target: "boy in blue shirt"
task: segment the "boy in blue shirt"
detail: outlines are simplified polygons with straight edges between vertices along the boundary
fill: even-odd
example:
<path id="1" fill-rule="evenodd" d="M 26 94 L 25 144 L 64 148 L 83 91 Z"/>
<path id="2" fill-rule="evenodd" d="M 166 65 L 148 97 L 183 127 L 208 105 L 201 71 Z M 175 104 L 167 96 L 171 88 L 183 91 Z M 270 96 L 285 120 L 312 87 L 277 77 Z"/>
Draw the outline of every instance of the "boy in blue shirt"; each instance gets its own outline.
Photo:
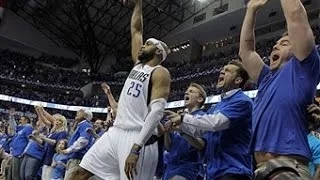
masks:
<path id="1" fill-rule="evenodd" d="M 66 180 L 69 180 L 73 172 L 77 171 L 80 167 L 79 165 L 84 155 L 88 150 L 89 149 L 91 144 L 92 144 L 93 137 L 88 133 L 87 134 L 87 129 L 91 129 L 92 125 L 90 121 L 91 120 L 93 115 L 91 114 L 93 113 L 88 110 L 79 110 L 76 115 L 75 121 L 78 123 L 75 131 L 71 137 L 68 142 L 68 147 L 66 150 L 60 151 L 64 154 L 68 154 L 68 165 L 65 177 Z"/>
<path id="2" fill-rule="evenodd" d="M 207 179 L 214 180 L 238 179 L 245 180 L 250 180 L 252 177 L 252 158 L 249 153 L 249 146 L 252 134 L 251 129 L 252 100 L 241 91 L 241 89 L 249 78 L 247 73 L 244 69 L 241 62 L 237 61 L 232 61 L 221 70 L 217 85 L 217 89 L 224 91 L 221 97 L 221 102 L 210 108 L 205 115 L 185 115 L 181 116 L 175 113 L 169 112 L 169 118 L 173 126 L 178 126 L 183 132 L 196 137 L 199 137 L 205 133 L 207 133 L 207 149 L 206 153 L 207 169 Z"/>
<path id="3" fill-rule="evenodd" d="M 315 45 L 313 33 L 308 21 L 308 17 L 301 0 L 280 0 L 284 15 L 286 19 L 288 32 L 281 37 L 274 46 L 270 58 L 270 67 L 264 64 L 261 58 L 255 50 L 254 26 L 257 13 L 269 0 L 251 0 L 247 6 L 247 11 L 243 25 L 240 40 L 240 48 L 239 53 L 244 64 L 252 80 L 256 82 L 258 86 L 258 93 L 255 100 L 253 112 L 253 136 L 251 147 L 255 154 L 255 159 L 257 163 L 256 178 L 265 178 L 269 176 L 285 177 L 290 176 L 300 177 L 303 179 L 310 179 L 311 177 L 308 169 L 308 165 L 311 155 L 307 140 L 308 126 L 306 107 L 311 104 L 315 95 L 317 85 L 320 79 L 320 64 L 319 55 Z M 287 171 L 281 171 L 284 167 Z"/>
<path id="4" fill-rule="evenodd" d="M 164 137 L 164 141 L 165 149 L 169 152 L 164 154 L 166 161 L 166 168 L 163 180 L 173 180 L 178 179 L 193 180 L 197 179 L 199 173 L 199 169 L 202 164 L 198 151 L 204 149 L 204 142 L 198 138 L 194 138 L 190 136 L 176 131 L 173 132 L 165 131 Z M 189 87 L 185 93 L 184 101 L 189 114 L 196 115 L 201 115 L 205 114 L 201 108 L 204 103 L 206 99 L 206 94 L 204 90 L 200 85 L 195 83 L 191 83 Z"/>

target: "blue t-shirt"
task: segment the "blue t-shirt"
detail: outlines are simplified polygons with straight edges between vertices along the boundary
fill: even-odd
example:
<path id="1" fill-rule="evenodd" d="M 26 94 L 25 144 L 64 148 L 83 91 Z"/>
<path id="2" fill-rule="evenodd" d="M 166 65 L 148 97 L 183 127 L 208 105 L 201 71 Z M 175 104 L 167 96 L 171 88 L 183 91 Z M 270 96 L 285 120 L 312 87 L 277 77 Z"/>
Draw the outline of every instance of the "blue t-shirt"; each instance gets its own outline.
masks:
<path id="1" fill-rule="evenodd" d="M 39 160 L 42 160 L 43 157 L 45 152 L 44 150 L 44 146 L 42 145 L 40 145 L 36 142 L 32 140 L 31 139 L 25 153 Z"/>
<path id="2" fill-rule="evenodd" d="M 229 97 L 222 98 L 221 102 L 214 106 L 209 109 L 207 113 L 210 114 L 222 113 L 224 115 L 230 120 L 229 128 L 221 131 L 215 132 L 208 132 L 206 140 L 207 140 L 207 149 L 206 153 L 207 169 L 207 179 L 216 179 L 223 176 L 227 174 L 237 174 L 246 175 L 251 178 L 252 174 L 252 158 L 249 153 L 250 142 L 252 135 L 252 111 L 253 103 L 251 99 L 247 96 L 240 90 L 234 94 Z"/>
<path id="3" fill-rule="evenodd" d="M 60 154 L 56 153 L 53 157 L 53 161 L 55 161 L 57 165 L 54 167 L 52 167 L 52 171 L 51 176 L 52 179 L 63 179 L 65 174 L 65 167 L 57 162 L 63 162 L 61 163 L 67 164 L 68 159 L 67 156 L 67 155 Z"/>
<path id="4" fill-rule="evenodd" d="M 14 136 L 10 145 L 11 150 L 14 157 L 19 157 L 24 152 L 25 148 L 27 145 L 29 141 L 28 136 L 32 133 L 33 129 L 33 127 L 29 124 L 25 124 L 27 125 L 21 125 L 17 127 L 17 132 L 15 136 Z"/>
<path id="5" fill-rule="evenodd" d="M 181 137 L 179 133 L 175 132 L 171 133 L 170 132 L 171 146 L 170 152 L 165 153 L 164 156 L 165 160 L 167 164 L 164 176 L 164 180 L 170 179 L 171 178 L 176 175 L 179 175 L 184 177 L 188 180 L 192 180 L 196 179 L 198 175 L 199 169 L 201 163 L 199 153 L 197 149 L 192 146 L 182 137 Z M 197 110 L 192 113 L 192 115 L 204 115 L 205 113 L 201 110 Z"/>
<path id="6" fill-rule="evenodd" d="M 0 137 L 0 147 L 3 148 L 3 147 L 6 143 L 8 139 L 8 138 L 7 134 L 1 134 Z"/>
<path id="7" fill-rule="evenodd" d="M 316 170 L 316 166 L 319 166 L 320 164 L 320 139 L 310 134 L 308 136 L 308 141 L 311 151 L 312 156 L 311 161 L 309 164 L 309 167 L 311 175 L 314 176 Z"/>
<path id="8" fill-rule="evenodd" d="M 53 157 L 56 152 L 55 150 L 56 144 L 54 145 L 50 145 L 49 143 L 45 143 L 45 148 L 44 146 L 45 152 L 45 158 L 43 164 L 46 165 L 51 166 L 52 160 Z M 48 138 L 55 140 L 57 141 L 55 142 L 57 142 L 62 139 L 67 139 L 68 133 L 65 131 L 61 131 L 59 132 L 54 132 L 51 134 L 49 134 Z"/>
<path id="9" fill-rule="evenodd" d="M 85 131 L 89 128 L 92 128 L 92 124 L 88 121 L 84 120 L 85 121 L 80 122 L 77 127 L 75 131 L 71 137 L 68 142 L 68 147 L 72 146 L 74 142 L 76 142 L 80 137 L 84 138 L 88 140 L 88 144 L 83 148 L 79 151 L 68 154 L 68 158 L 71 159 L 79 159 L 81 160 L 86 152 L 87 152 L 90 147 L 92 143 L 93 137 Z"/>
<path id="10" fill-rule="evenodd" d="M 292 57 L 282 68 L 275 72 L 270 71 L 266 65 L 261 72 L 258 82 L 258 92 L 255 100 L 253 114 L 253 137 L 251 147 L 252 150 L 258 152 L 267 152 L 284 155 L 299 155 L 310 159 L 311 155 L 307 139 L 308 129 L 308 125 L 306 107 L 312 103 L 315 96 L 316 87 L 319 82 L 320 72 L 319 54 L 315 48 L 305 60 L 301 62 L 295 57 Z"/>
<path id="11" fill-rule="evenodd" d="M 101 137 L 105 132 L 104 130 L 100 130 L 97 134 L 98 135 Z"/>
<path id="12" fill-rule="evenodd" d="M 7 136 L 6 140 L 2 146 L 2 147 L 6 153 L 10 153 L 10 147 L 12 140 L 14 136 Z"/>

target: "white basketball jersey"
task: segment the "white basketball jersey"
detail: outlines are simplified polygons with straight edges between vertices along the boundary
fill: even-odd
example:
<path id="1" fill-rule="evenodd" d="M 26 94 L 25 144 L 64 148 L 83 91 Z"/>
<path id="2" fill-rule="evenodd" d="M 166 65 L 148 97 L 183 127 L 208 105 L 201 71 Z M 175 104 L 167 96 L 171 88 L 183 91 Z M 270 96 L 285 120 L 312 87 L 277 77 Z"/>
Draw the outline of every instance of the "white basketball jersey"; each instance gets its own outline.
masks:
<path id="1" fill-rule="evenodd" d="M 140 131 L 143 125 L 149 111 L 148 106 L 151 90 L 150 84 L 152 73 L 156 68 L 160 67 L 160 65 L 153 67 L 147 65 L 137 64 L 131 71 L 129 75 L 126 80 L 122 90 L 118 104 L 118 109 L 116 118 L 113 126 L 123 129 L 136 130 Z"/>

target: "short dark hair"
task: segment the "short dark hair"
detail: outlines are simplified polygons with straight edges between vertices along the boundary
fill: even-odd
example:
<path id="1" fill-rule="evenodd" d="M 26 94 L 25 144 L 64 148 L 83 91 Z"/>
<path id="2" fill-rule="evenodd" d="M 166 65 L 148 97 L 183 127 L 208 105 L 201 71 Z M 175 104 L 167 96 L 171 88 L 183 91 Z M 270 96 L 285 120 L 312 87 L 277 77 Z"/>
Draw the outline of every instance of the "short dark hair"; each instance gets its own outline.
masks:
<path id="1" fill-rule="evenodd" d="M 27 116 L 21 116 L 28 121 L 27 122 L 27 123 L 31 123 L 31 119 Z"/>
<path id="2" fill-rule="evenodd" d="M 240 88 L 243 88 L 246 83 L 249 79 L 249 76 L 247 72 L 244 67 L 243 63 L 239 60 L 233 60 L 228 63 L 229 64 L 234 65 L 238 67 L 237 74 L 238 72 L 238 74 L 243 80 L 240 85 Z"/>

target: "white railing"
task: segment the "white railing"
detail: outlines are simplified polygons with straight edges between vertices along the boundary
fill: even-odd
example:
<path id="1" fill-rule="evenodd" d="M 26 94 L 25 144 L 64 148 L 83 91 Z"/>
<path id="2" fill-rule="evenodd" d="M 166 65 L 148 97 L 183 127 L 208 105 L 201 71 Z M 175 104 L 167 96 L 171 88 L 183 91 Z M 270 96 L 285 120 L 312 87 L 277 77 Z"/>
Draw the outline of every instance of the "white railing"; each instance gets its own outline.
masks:
<path id="1" fill-rule="evenodd" d="M 107 109 L 105 108 L 88 107 L 78 106 L 72 106 L 60 104 L 56 104 L 47 102 L 37 101 L 20 98 L 15 97 L 6 95 L 0 94 L 0 101 L 7 101 L 22 104 L 30 105 L 34 106 L 37 105 L 37 106 L 41 105 L 44 107 L 69 111 L 77 111 L 84 108 L 96 113 L 107 113 Z M 184 102 L 185 101 L 182 100 L 178 101 L 168 102 L 165 109 L 169 109 L 180 108 L 184 106 Z M 218 95 L 208 96 L 205 102 L 207 104 L 212 104 L 220 102 L 220 95 Z M 257 90 L 253 90 L 251 91 L 245 91 L 244 93 L 251 98 L 255 98 L 257 93 Z M 320 90 L 320 83 L 317 87 L 317 90 Z"/>

